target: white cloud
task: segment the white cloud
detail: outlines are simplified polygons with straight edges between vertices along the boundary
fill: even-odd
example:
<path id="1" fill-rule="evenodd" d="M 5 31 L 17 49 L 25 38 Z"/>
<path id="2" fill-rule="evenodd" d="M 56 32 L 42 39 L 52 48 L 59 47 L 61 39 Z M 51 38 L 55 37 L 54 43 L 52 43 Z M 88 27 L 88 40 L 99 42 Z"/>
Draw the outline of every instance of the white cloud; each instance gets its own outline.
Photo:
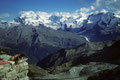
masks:
<path id="1" fill-rule="evenodd" d="M 94 6 L 90 6 L 89 8 L 84 7 L 79 9 L 81 10 L 79 11 L 86 13 L 84 12 L 89 12 L 96 9 L 95 8 Z"/>
<path id="2" fill-rule="evenodd" d="M 120 0 L 95 0 L 97 1 L 93 4 L 96 6 L 96 9 L 106 9 L 110 11 L 113 11 L 120 10 Z"/>
<path id="3" fill-rule="evenodd" d="M 93 4 L 96 8 L 96 11 L 105 12 L 106 13 L 107 12 L 111 12 L 115 13 L 115 14 L 120 16 L 120 0 L 95 0 L 97 1 Z"/>
<path id="4" fill-rule="evenodd" d="M 38 26 L 40 24 L 44 24 L 46 26 L 51 26 L 52 28 L 56 28 L 54 24 L 52 23 L 56 23 L 58 19 L 58 22 L 63 22 L 68 21 L 66 20 L 70 17 L 73 17 L 71 16 L 73 15 L 68 12 L 55 12 L 49 13 L 40 11 L 36 12 L 32 11 L 21 11 L 20 14 L 19 18 L 21 19 L 20 22 L 22 19 L 22 23 L 30 25 L 32 24 L 34 26 Z"/>
<path id="5" fill-rule="evenodd" d="M 50 14 L 46 12 L 45 12 L 40 11 L 36 12 L 36 14 L 48 17 L 52 14 Z"/>
<path id="6" fill-rule="evenodd" d="M 80 11 L 83 12 L 89 12 L 91 10 L 88 8 L 81 8 Z"/>
<path id="7" fill-rule="evenodd" d="M 100 5 L 100 0 L 96 0 L 96 3 L 95 3 L 98 8 Z"/>
<path id="8" fill-rule="evenodd" d="M 108 11 L 104 9 L 103 9 L 99 12 L 105 13 L 109 12 Z"/>
<path id="9" fill-rule="evenodd" d="M 10 17 L 10 14 L 8 13 L 2 13 L 4 14 L 0 14 L 0 18 L 3 18 Z"/>
<path id="10" fill-rule="evenodd" d="M 118 11 L 114 12 L 118 15 L 120 15 L 120 11 Z"/>
<path id="11" fill-rule="evenodd" d="M 80 9 L 75 11 L 72 15 L 76 15 L 76 17 L 77 17 L 81 16 L 82 17 L 78 20 L 82 22 L 84 20 L 88 18 L 88 16 L 94 13 L 95 13 L 95 7 L 93 6 L 89 6 L 91 7 L 86 7 L 80 8 Z"/>
<path id="12" fill-rule="evenodd" d="M 120 15 L 120 10 L 119 3 L 120 5 L 120 0 L 96 0 L 96 2 L 94 2 L 91 6 L 87 7 L 80 8 L 80 9 L 75 11 L 74 13 L 64 12 L 54 12 L 50 13 L 38 11 L 39 12 L 29 11 L 22 11 L 20 14 L 20 18 L 24 18 L 23 20 L 25 21 L 22 21 L 26 23 L 24 24 L 30 24 L 28 25 L 33 24 L 34 26 L 38 26 L 41 22 L 42 25 L 42 23 L 47 26 L 49 26 L 55 29 L 59 26 L 58 24 L 60 23 L 58 22 L 67 23 L 67 25 L 73 25 L 73 23 L 75 20 L 79 22 L 80 23 L 84 22 L 82 21 L 86 19 L 87 19 L 89 15 L 94 14 L 101 13 L 99 12 L 106 13 L 110 11 L 116 13 L 118 15 Z M 91 22 L 89 21 L 89 23 L 93 23 Z"/>
<path id="13" fill-rule="evenodd" d="M 116 11 L 115 14 L 116 12 L 115 16 L 120 18 L 120 11 Z"/>
<path id="14" fill-rule="evenodd" d="M 119 4 L 120 6 L 120 0 L 97 0 L 89 7 L 84 7 L 79 10 L 75 10 L 77 11 L 74 13 L 79 14 L 83 17 L 81 18 L 84 18 L 84 20 L 87 16 L 94 13 L 95 14 L 102 12 L 103 13 L 112 12 L 118 15 L 120 15 L 120 9 Z"/>
<path id="15" fill-rule="evenodd" d="M 91 10 L 95 10 L 95 7 L 93 6 L 90 7 Z"/>

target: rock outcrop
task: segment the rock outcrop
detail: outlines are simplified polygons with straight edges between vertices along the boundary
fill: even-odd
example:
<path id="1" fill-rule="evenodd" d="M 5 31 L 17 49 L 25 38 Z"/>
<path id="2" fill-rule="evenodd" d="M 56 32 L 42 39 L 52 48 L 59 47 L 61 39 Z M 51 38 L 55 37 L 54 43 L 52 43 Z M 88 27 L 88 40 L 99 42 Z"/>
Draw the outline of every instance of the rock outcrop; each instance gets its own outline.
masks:
<path id="1" fill-rule="evenodd" d="M 34 78 L 38 77 L 42 77 L 45 76 L 49 74 L 48 71 L 41 68 L 32 64 L 29 64 L 29 70 L 28 75 L 30 80 L 37 80 Z"/>
<path id="2" fill-rule="evenodd" d="M 24 57 L 18 60 L 12 61 L 14 60 L 11 60 L 16 58 L 16 56 L 12 56 L 5 53 L 4 51 L 0 50 L 0 80 L 29 80 L 29 78 L 27 74 L 28 74 L 28 69 L 29 67 L 27 61 L 26 63 L 27 58 L 24 58 Z"/>
<path id="3" fill-rule="evenodd" d="M 120 80 L 120 66 L 118 67 L 117 67 L 113 69 L 109 70 L 109 69 L 101 71 L 100 72 L 93 75 L 88 78 L 88 80 Z"/>
<path id="4" fill-rule="evenodd" d="M 24 54 L 28 59 L 29 57 L 29 63 L 31 63 L 36 64 L 37 62 L 45 57 L 50 54 L 57 51 L 58 50 L 62 48 L 74 47 L 81 44 L 82 43 L 86 42 L 86 40 L 82 37 L 73 33 L 67 32 L 58 31 L 44 27 L 44 25 L 40 25 L 39 27 L 35 27 L 26 25 L 18 25 L 16 26 L 12 26 L 7 28 L 3 27 L 1 28 L 0 26 L 0 48 L 6 49 L 6 48 L 10 50 L 13 53 L 20 53 Z"/>
<path id="5" fill-rule="evenodd" d="M 91 59 L 94 57 L 92 57 L 94 54 L 97 55 L 101 56 L 97 53 L 99 53 L 105 48 L 107 48 L 113 44 L 115 42 L 110 41 L 108 42 L 92 42 L 84 43 L 74 48 L 62 49 L 53 54 L 48 56 L 39 62 L 37 65 L 43 68 L 47 68 L 55 66 L 59 66 L 65 63 L 69 63 L 68 62 L 73 65 L 78 65 L 76 64 L 84 63 L 90 61 L 87 59 Z M 48 64 L 43 64 L 46 63 Z"/>
<path id="6" fill-rule="evenodd" d="M 92 62 L 85 64 L 81 64 L 77 66 L 72 67 L 72 68 L 67 71 L 62 72 L 55 74 L 48 74 L 45 76 L 40 77 L 36 77 L 36 79 L 49 80 L 49 79 L 52 80 L 85 80 L 89 79 L 92 80 L 91 77 L 93 77 L 97 74 L 101 73 L 101 71 L 110 70 L 110 71 L 113 70 L 119 66 L 119 65 L 112 64 L 108 63 L 96 62 Z M 102 80 L 106 80 L 104 79 L 99 79 Z M 98 78 L 94 79 L 94 80 L 98 80 L 96 79 Z"/>
<path id="7" fill-rule="evenodd" d="M 49 71 L 49 74 L 43 77 L 38 77 L 36 78 L 43 79 L 51 79 L 74 80 L 120 80 L 119 74 L 120 72 L 120 54 L 120 40 L 116 41 L 100 42 L 92 42 L 86 43 L 75 48 L 67 49 L 63 49 L 59 51 L 55 54 L 49 56 L 44 59 L 38 63 L 38 65 L 45 69 Z M 45 63 L 47 64 L 42 64 Z"/>
<path id="8" fill-rule="evenodd" d="M 90 41 L 104 41 L 115 40 L 120 34 L 120 25 L 119 27 L 120 23 L 120 19 L 119 17 L 115 17 L 117 16 L 113 13 L 107 12 L 109 13 L 102 14 L 104 13 L 93 14 L 88 17 L 83 26 L 79 29 L 78 33 L 81 35 L 83 35 L 89 38 Z"/>

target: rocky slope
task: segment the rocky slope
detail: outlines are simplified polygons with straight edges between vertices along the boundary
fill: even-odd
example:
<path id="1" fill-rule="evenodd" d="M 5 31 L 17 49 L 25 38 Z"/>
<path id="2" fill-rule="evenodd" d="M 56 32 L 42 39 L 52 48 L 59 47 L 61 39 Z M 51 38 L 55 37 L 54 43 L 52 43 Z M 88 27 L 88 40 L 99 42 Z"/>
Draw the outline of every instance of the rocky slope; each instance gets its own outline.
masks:
<path id="1" fill-rule="evenodd" d="M 119 76 L 120 72 L 120 66 L 115 68 L 114 68 L 110 70 L 109 69 L 107 70 L 100 71 L 100 72 L 93 75 L 88 78 L 88 80 L 119 80 L 120 78 L 120 74 Z"/>
<path id="2" fill-rule="evenodd" d="M 100 57 L 99 53 L 105 48 L 111 46 L 113 42 L 111 41 L 109 42 L 92 42 L 84 43 L 74 48 L 62 49 L 51 55 L 50 55 L 39 62 L 38 65 L 42 66 L 40 67 L 44 66 L 42 67 L 45 68 L 53 66 L 58 66 L 62 64 L 67 62 L 71 62 L 73 64 L 71 65 L 76 65 L 78 61 L 81 61 L 83 63 L 89 61 L 89 58 L 92 59 L 92 57 L 95 53 L 97 56 L 97 53 Z M 46 63 L 48 64 L 43 64 Z"/>
<path id="3" fill-rule="evenodd" d="M 102 41 L 115 40 L 120 34 L 120 18 L 116 17 L 116 15 L 112 13 L 109 12 L 105 14 L 101 13 L 94 15 L 94 14 L 89 16 L 87 19 L 84 24 L 77 32 L 78 33 L 81 35 L 83 35 L 89 38 L 90 41 Z"/>
<path id="4" fill-rule="evenodd" d="M 119 52 L 120 54 L 120 40 L 116 41 L 100 42 L 91 42 L 84 44 L 81 45 L 75 48 L 67 49 L 63 49 L 54 54 L 47 57 L 38 63 L 38 66 L 40 66 L 45 69 L 49 71 L 50 74 L 47 75 L 43 77 L 38 77 L 36 78 L 43 79 L 54 79 L 77 80 L 109 80 L 107 79 L 113 80 L 120 79 L 119 74 L 120 57 Z M 47 64 L 42 64 L 45 63 Z"/>
<path id="5" fill-rule="evenodd" d="M 6 22 L 0 22 L 0 47 L 1 47 L 11 52 L 17 53 L 21 53 L 25 54 L 25 56 L 29 58 L 28 62 L 36 64 L 37 63 L 38 68 L 34 65 L 29 65 L 29 73 L 30 79 L 38 80 L 40 79 L 44 80 L 49 79 L 55 80 L 53 79 L 72 80 L 118 80 L 120 79 L 119 75 L 120 71 L 119 69 L 120 61 L 120 40 L 115 39 L 119 38 L 120 32 L 120 18 L 116 17 L 115 14 L 111 13 L 107 12 L 109 13 L 104 13 L 94 14 L 90 15 L 87 19 L 82 22 L 82 26 L 77 24 L 77 20 L 76 22 L 72 17 L 67 17 L 67 21 L 59 22 L 63 19 L 63 16 L 59 16 L 55 15 L 49 16 L 51 18 L 49 18 L 52 22 L 44 24 L 44 20 L 39 23 L 39 18 L 40 17 L 42 21 L 42 16 L 33 16 L 29 15 L 25 18 L 26 15 L 22 15 L 22 17 L 18 18 L 19 19 L 15 21 L 22 23 L 14 25 Z M 57 31 L 50 28 L 46 28 L 46 24 L 56 28 L 57 25 Z M 86 42 L 85 38 L 84 38 L 80 36 L 79 35 L 86 36 L 86 40 L 88 37 L 88 39 L 93 42 Z M 69 25 L 69 27 L 68 28 L 68 24 L 74 23 L 74 25 Z M 34 24 L 34 27 L 30 25 Z M 73 26 L 77 26 L 74 29 Z M 27 18 L 27 17 L 31 17 L 32 18 Z M 35 25 L 36 25 L 38 26 L 36 28 Z M 33 14 L 35 13 L 31 13 L 29 14 Z M 77 32 L 78 35 L 76 35 Z M 31 22 L 28 21 L 33 21 Z"/>
<path id="6" fill-rule="evenodd" d="M 118 67 L 118 65 L 111 64 L 107 63 L 91 62 L 92 63 L 78 65 L 78 66 L 73 67 L 69 70 L 65 72 L 65 71 L 60 73 L 54 74 L 49 74 L 45 76 L 41 77 L 37 77 L 34 79 L 38 79 L 41 80 L 39 79 L 48 80 L 50 79 L 51 80 L 60 80 L 58 79 L 63 80 L 97 80 L 97 78 L 93 79 L 94 78 L 90 78 L 95 75 L 101 73 L 99 72 L 108 70 L 109 71 L 110 70 L 111 71 Z M 110 80 L 114 80 L 116 79 L 112 79 Z M 105 79 L 107 80 L 107 78 Z M 101 78 L 100 80 L 102 80 Z M 105 80 L 104 78 L 103 80 Z"/>
<path id="7" fill-rule="evenodd" d="M 29 25 L 38 26 L 42 24 L 46 26 L 44 27 L 49 27 L 53 29 L 61 31 L 74 32 L 80 35 L 85 36 L 91 41 L 103 41 L 114 40 L 116 39 L 119 34 L 120 36 L 120 17 L 119 17 L 115 14 L 111 12 L 103 13 L 92 14 L 90 15 L 86 18 L 84 18 L 80 15 L 75 16 L 67 14 L 62 13 L 50 14 L 46 14 L 43 16 L 39 15 L 43 13 L 39 12 L 41 13 L 37 13 L 30 11 L 29 12 L 25 12 L 19 16 L 19 17 L 15 19 L 15 21 L 21 24 Z"/>
<path id="8" fill-rule="evenodd" d="M 29 64 L 29 71 L 28 75 L 30 80 L 35 80 L 36 77 L 41 77 L 45 76 L 49 74 L 48 71 L 41 68 L 32 64 Z"/>
<path id="9" fill-rule="evenodd" d="M 26 57 L 30 58 L 29 59 L 29 62 L 34 63 L 34 64 L 41 59 L 42 59 L 49 54 L 54 52 L 62 48 L 71 47 L 76 46 L 82 43 L 86 42 L 86 40 L 82 37 L 73 33 L 67 32 L 57 31 L 52 29 L 46 28 L 42 25 L 38 26 L 40 27 L 36 27 L 25 25 L 18 25 L 16 26 L 15 26 L 0 28 L 0 47 L 4 48 L 5 49 L 9 50 L 13 53 L 22 53 L 26 55 Z"/>

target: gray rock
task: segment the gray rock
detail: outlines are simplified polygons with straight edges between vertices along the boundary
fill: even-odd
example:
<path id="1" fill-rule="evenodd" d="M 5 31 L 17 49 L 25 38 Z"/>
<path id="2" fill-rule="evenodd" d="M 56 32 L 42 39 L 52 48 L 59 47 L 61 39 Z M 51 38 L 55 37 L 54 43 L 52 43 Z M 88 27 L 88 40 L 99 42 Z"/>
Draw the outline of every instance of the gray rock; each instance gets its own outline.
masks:
<path id="1" fill-rule="evenodd" d="M 0 65 L 0 80 L 29 80 L 27 73 L 28 75 L 28 71 L 29 67 L 27 62 L 26 61 L 27 59 L 26 58 L 22 60 L 18 63 L 16 64 L 4 64 Z M 12 62 L 14 61 L 10 61 L 10 58 L 14 56 L 7 55 L 7 52 L 6 54 L 2 55 L 4 54 L 0 55 L 0 56 L 2 60 L 3 61 Z"/>
<path id="2" fill-rule="evenodd" d="M 74 47 L 81 44 L 82 43 L 86 42 L 85 38 L 82 37 L 74 33 L 70 32 L 66 32 L 58 31 L 51 29 L 43 27 L 42 27 L 43 25 L 39 26 L 41 27 L 36 27 L 25 25 L 18 25 L 16 26 L 15 26 L 7 28 L 0 28 L 0 47 L 5 48 L 3 49 L 8 49 L 13 53 L 17 53 L 26 54 L 24 55 L 30 59 L 27 60 L 31 63 L 35 63 L 34 64 L 48 55 L 62 48 Z"/>
<path id="3" fill-rule="evenodd" d="M 36 79 L 44 79 L 42 80 L 47 79 L 52 79 L 55 80 L 53 79 L 67 80 L 87 80 L 88 78 L 89 77 L 96 74 L 97 73 L 101 71 L 108 70 L 109 69 L 110 70 L 114 69 L 118 67 L 118 65 L 117 65 L 106 63 L 93 62 L 86 64 L 82 65 L 82 64 L 78 66 L 73 67 L 67 72 L 63 72 L 56 74 L 49 74 L 43 77 L 36 77 Z"/>

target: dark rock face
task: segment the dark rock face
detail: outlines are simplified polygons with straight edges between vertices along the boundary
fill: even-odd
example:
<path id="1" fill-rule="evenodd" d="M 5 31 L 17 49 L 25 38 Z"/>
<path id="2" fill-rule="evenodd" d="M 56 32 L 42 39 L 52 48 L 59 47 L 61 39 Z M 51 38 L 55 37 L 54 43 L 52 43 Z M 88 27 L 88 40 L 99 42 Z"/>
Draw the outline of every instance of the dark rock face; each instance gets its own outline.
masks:
<path id="1" fill-rule="evenodd" d="M 46 76 L 40 77 L 36 77 L 39 79 L 48 80 L 46 79 L 56 80 L 60 80 L 58 79 L 63 80 L 86 80 L 90 78 L 90 80 L 97 80 L 96 76 L 95 79 L 92 79 L 91 77 L 102 71 L 108 70 L 112 70 L 118 67 L 118 65 L 108 63 L 96 62 L 91 62 L 86 64 L 81 64 L 77 66 L 72 67 L 72 68 L 67 71 L 55 74 L 47 74 Z M 102 80 L 101 78 L 100 80 Z M 103 80 L 105 80 L 104 78 Z"/>
<path id="2" fill-rule="evenodd" d="M 113 68 L 112 70 L 107 69 L 107 70 L 100 71 L 99 73 L 94 74 L 94 75 L 89 77 L 87 80 L 120 80 L 120 67 L 115 67 L 117 68 Z"/>
<path id="3" fill-rule="evenodd" d="M 79 31 L 83 33 L 80 33 L 80 35 L 83 35 L 88 37 L 90 41 L 103 41 L 116 40 L 117 38 L 118 36 L 119 38 L 120 32 L 119 26 L 115 25 L 113 26 L 115 27 L 109 28 L 102 28 L 98 25 L 95 25 L 92 29 L 88 30 L 85 30 L 81 31 L 83 30 Z"/>
<path id="4" fill-rule="evenodd" d="M 51 55 L 40 61 L 37 65 L 45 69 L 46 69 L 50 70 L 52 74 L 47 75 L 42 78 L 43 79 L 63 79 L 80 80 L 118 80 L 120 79 L 119 75 L 120 71 L 119 64 L 120 66 L 120 40 L 116 41 L 100 42 L 91 42 L 82 44 L 74 48 L 66 49 L 64 49 L 60 50 L 52 55 Z"/>
<path id="5" fill-rule="evenodd" d="M 86 42 L 86 40 L 84 38 L 72 33 L 68 32 L 66 32 L 58 31 L 43 27 L 43 25 L 41 25 L 38 27 L 29 26 L 21 25 L 16 25 L 18 26 L 13 26 L 6 28 L 0 28 L 0 46 L 5 49 L 9 49 L 11 51 L 15 53 L 22 53 L 26 55 L 26 57 L 30 58 L 29 59 L 29 62 L 34 63 L 35 63 L 39 60 L 43 59 L 43 58 L 51 53 L 52 53 L 62 48 L 64 48 L 76 46 L 81 44 L 82 43 Z"/>
<path id="6" fill-rule="evenodd" d="M 102 13 L 101 13 L 94 15 L 90 15 L 87 19 L 85 23 L 79 30 L 77 33 L 80 33 L 78 34 L 83 35 L 89 38 L 90 41 L 103 41 L 116 40 L 116 39 L 120 34 L 120 25 L 119 27 L 120 22 L 120 18 L 116 17 L 115 18 L 115 14 L 109 12 L 104 14 Z M 90 21 L 92 21 L 92 23 L 87 23 Z"/>
<path id="7" fill-rule="evenodd" d="M 45 70 L 37 66 L 30 64 L 29 65 L 29 71 L 28 75 L 30 80 L 36 80 L 34 78 L 38 76 L 41 77 L 49 74 L 48 73 L 46 70 Z"/>
<path id="8" fill-rule="evenodd" d="M 54 66 L 58 66 L 64 63 L 68 62 L 72 62 L 72 65 L 76 65 L 81 63 L 85 63 L 89 61 L 89 59 L 92 59 L 92 61 L 94 57 L 91 57 L 95 54 L 96 55 L 106 47 L 110 46 L 112 43 L 113 42 L 105 42 L 107 43 L 103 42 L 87 42 L 89 43 L 84 43 L 74 48 L 66 49 L 62 49 L 51 55 L 50 55 L 42 60 L 38 63 L 38 66 L 45 68 L 48 68 Z M 46 63 L 48 64 L 43 64 Z"/>
<path id="9" fill-rule="evenodd" d="M 72 67 L 69 71 L 71 74 L 71 76 L 77 77 L 81 78 L 79 77 L 85 77 L 87 78 L 82 80 L 85 80 L 89 77 L 95 75 L 97 73 L 102 72 L 100 71 L 110 70 L 114 69 L 118 67 L 118 65 L 106 63 L 98 62 L 89 62 L 91 63 L 83 64 L 78 66 Z M 92 80 L 92 79 L 91 78 L 91 80 Z M 97 80 L 97 79 L 96 78 L 96 80 Z"/>
<path id="10" fill-rule="evenodd" d="M 89 15 L 87 19 L 83 21 L 81 25 L 78 25 L 81 27 L 73 28 L 69 27 L 69 28 L 64 26 L 64 29 L 57 29 L 60 30 L 74 32 L 80 35 L 85 36 L 91 41 L 93 42 L 94 41 L 103 41 L 116 40 L 116 39 L 120 34 L 120 18 L 115 16 L 115 14 L 110 12 L 106 13 L 102 13 L 94 14 Z"/>
<path id="11" fill-rule="evenodd" d="M 116 41 L 115 43 L 111 41 L 112 42 L 95 42 L 85 43 L 75 48 L 67 49 L 63 49 L 59 51 L 55 54 L 52 55 L 45 58 L 41 63 L 45 61 L 44 60 L 46 61 L 46 64 L 48 59 L 48 64 L 52 65 L 53 67 L 52 63 L 58 63 L 53 65 L 60 65 L 62 63 L 70 62 L 71 60 L 72 64 L 72 65 L 76 65 L 81 63 L 94 62 L 107 62 L 116 64 L 120 64 L 119 59 L 120 61 L 120 41 Z M 45 64 L 48 66 L 50 65 Z M 59 60 L 60 59 L 62 60 Z M 62 62 L 59 62 L 60 61 Z"/>

